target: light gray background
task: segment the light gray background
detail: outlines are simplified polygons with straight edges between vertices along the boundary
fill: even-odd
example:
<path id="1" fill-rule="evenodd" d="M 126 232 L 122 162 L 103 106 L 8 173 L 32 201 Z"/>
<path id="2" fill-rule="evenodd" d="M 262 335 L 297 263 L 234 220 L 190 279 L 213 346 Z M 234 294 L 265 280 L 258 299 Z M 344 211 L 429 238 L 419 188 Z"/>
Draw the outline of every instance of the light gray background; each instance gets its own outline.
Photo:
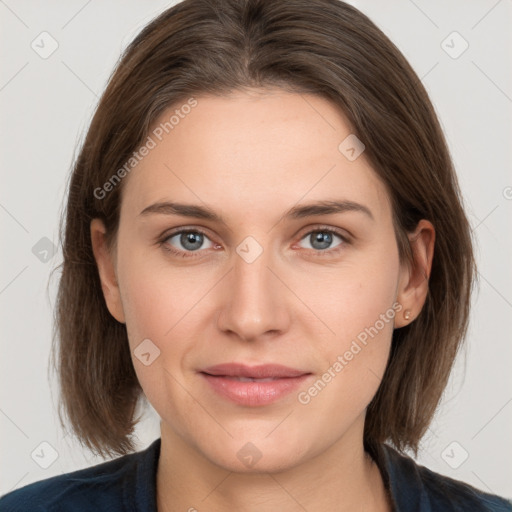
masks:
<path id="1" fill-rule="evenodd" d="M 63 203 L 67 178 L 76 147 L 89 123 L 96 102 L 121 51 L 146 23 L 171 4 L 167 2 L 77 0 L 58 2 L 0 0 L 0 38 L 2 51 L 0 84 L 1 126 L 1 171 L 0 216 L 3 259 L 0 272 L 0 311 L 2 322 L 0 420 L 1 444 L 0 495 L 31 482 L 100 462 L 59 428 L 47 373 L 54 302 L 58 271 L 46 292 L 50 271 L 62 261 L 59 251 L 44 263 L 45 237 L 58 244 L 57 222 Z M 512 87 L 511 0 L 446 1 L 408 0 L 378 1 L 360 0 L 351 2 L 369 16 L 397 44 L 422 79 L 437 110 L 453 154 L 478 247 L 480 289 L 475 298 L 467 346 L 459 359 L 438 414 L 423 442 L 418 461 L 433 470 L 494 493 L 512 497 L 512 379 L 511 375 L 512 337 L 512 235 L 512 194 L 511 155 Z M 159 435 L 158 418 L 150 408 L 137 431 L 142 449 Z M 46 30 L 60 45 L 53 54 L 44 60 L 30 46 Z M 444 51 L 459 52 L 463 41 L 449 34 L 456 30 L 470 46 L 456 59 Z M 47 469 L 40 467 L 52 462 L 52 449 L 40 443 L 48 442 L 59 455 Z"/>

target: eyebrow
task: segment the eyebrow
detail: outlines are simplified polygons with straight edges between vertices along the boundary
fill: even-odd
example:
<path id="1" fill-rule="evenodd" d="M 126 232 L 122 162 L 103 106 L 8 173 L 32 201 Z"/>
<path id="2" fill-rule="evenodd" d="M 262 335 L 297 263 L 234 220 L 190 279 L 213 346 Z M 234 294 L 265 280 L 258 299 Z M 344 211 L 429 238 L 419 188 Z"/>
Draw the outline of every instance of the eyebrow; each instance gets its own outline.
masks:
<path id="1" fill-rule="evenodd" d="M 284 218 L 297 219 L 338 213 L 353 212 L 359 212 L 364 214 L 374 221 L 375 219 L 370 209 L 366 206 L 352 201 L 344 200 L 323 200 L 299 206 L 295 206 L 288 210 L 283 216 Z M 140 216 L 146 216 L 150 214 L 177 215 L 188 217 L 214 221 L 227 226 L 226 222 L 223 218 L 208 207 L 203 206 L 166 201 L 155 203 L 145 208 L 141 211 Z"/>

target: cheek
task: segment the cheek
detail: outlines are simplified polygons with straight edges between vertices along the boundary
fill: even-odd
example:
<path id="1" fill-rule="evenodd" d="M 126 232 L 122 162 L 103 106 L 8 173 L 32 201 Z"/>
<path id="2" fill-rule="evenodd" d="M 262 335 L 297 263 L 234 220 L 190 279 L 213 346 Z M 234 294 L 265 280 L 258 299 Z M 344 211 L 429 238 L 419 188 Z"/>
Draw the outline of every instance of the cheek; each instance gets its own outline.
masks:
<path id="1" fill-rule="evenodd" d="M 364 409 L 377 390 L 386 367 L 389 354 L 395 316 L 400 312 L 401 306 L 395 302 L 399 267 L 398 253 L 391 244 L 386 250 L 382 249 L 367 254 L 331 273 L 330 278 L 318 276 L 317 283 L 322 286 L 316 287 L 312 299 L 313 308 L 328 328 L 321 337 L 321 347 L 323 367 L 320 371 L 320 381 L 314 389 L 306 390 L 305 403 L 311 396 L 316 403 L 313 407 L 334 408 L 341 406 L 341 410 L 347 411 L 351 408 Z"/>
<path id="2" fill-rule="evenodd" d="M 160 352 L 156 362 L 171 371 L 175 371 L 181 362 L 194 347 L 194 339 L 200 335 L 198 326 L 204 313 L 204 298 L 212 287 L 212 273 L 198 267 L 186 269 L 175 268 L 161 256 L 146 251 L 134 252 L 119 265 L 119 274 L 123 307 L 125 313 L 126 325 L 132 356 L 143 340 L 151 340 Z M 134 357 L 136 371 L 141 364 Z M 141 380 L 148 377 L 141 375 Z"/>
<path id="3" fill-rule="evenodd" d="M 124 238 L 120 236 L 119 254 L 123 256 L 118 260 L 118 271 L 121 290 L 121 298 L 131 345 L 135 344 L 146 338 L 157 340 L 163 340 L 168 332 L 184 313 L 184 308 L 193 300 L 195 284 L 190 282 L 191 277 L 182 272 L 172 270 L 171 264 L 167 261 L 160 249 L 145 245 L 135 238 L 125 234 Z"/>
<path id="4" fill-rule="evenodd" d="M 159 413 L 167 407 L 164 397 L 173 397 L 173 393 L 179 392 L 179 386 L 171 386 L 171 390 L 166 387 L 169 383 L 174 383 L 173 376 L 179 376 L 178 366 L 187 348 L 188 339 L 176 335 L 187 317 L 184 318 L 184 297 L 176 293 L 176 290 L 184 290 L 183 285 L 172 281 L 168 275 L 167 278 L 153 266 L 153 271 L 147 259 L 144 263 L 132 261 L 126 268 L 127 272 L 123 281 L 122 293 L 127 332 L 133 364 L 138 380 L 146 397 Z M 174 397 L 170 403 L 178 403 L 187 397 Z"/>
<path id="5" fill-rule="evenodd" d="M 353 253 L 339 267 L 309 269 L 307 281 L 299 279 L 295 284 L 298 296 L 307 297 L 307 303 L 311 310 L 322 323 L 315 321 L 315 325 L 320 327 L 326 342 L 323 346 L 338 350 L 343 349 L 347 342 L 374 325 L 388 337 L 392 330 L 392 322 L 395 312 L 392 308 L 395 303 L 399 273 L 399 261 L 397 249 L 391 243 L 364 253 Z M 382 316 L 387 314 L 385 324 L 382 326 Z"/>
<path id="6" fill-rule="evenodd" d="M 157 287 L 152 277 L 144 278 L 143 274 L 132 273 L 123 283 L 122 297 L 128 334 L 132 347 L 143 339 L 149 338 L 157 342 L 172 325 L 174 307 L 172 294 L 168 290 Z M 174 301 L 178 300 L 175 296 Z"/>

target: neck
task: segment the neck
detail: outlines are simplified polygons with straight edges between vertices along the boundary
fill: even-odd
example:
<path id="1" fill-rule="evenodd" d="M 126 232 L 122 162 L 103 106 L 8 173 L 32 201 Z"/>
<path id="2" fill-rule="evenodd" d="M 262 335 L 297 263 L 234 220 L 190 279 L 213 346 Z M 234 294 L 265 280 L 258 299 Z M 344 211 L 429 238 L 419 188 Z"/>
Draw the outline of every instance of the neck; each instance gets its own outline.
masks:
<path id="1" fill-rule="evenodd" d="M 279 510 L 283 512 L 302 510 L 313 512 L 364 510 L 370 512 L 390 512 L 391 508 L 379 468 L 364 450 L 361 435 L 356 439 L 354 433 L 363 433 L 359 428 L 347 433 L 327 450 L 291 468 L 282 471 L 239 473 L 226 470 L 208 459 L 162 422 L 161 449 L 157 473 L 157 506 L 159 512 L 238 510 L 244 512 L 263 512 Z"/>

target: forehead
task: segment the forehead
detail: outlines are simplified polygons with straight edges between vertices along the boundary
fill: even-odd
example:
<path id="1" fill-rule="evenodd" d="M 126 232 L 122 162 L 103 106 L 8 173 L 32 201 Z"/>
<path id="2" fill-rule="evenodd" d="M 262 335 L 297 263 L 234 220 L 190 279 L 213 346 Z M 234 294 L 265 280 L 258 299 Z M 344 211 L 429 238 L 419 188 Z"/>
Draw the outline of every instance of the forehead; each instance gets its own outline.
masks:
<path id="1" fill-rule="evenodd" d="M 351 200 L 373 205 L 372 209 L 377 216 L 385 214 L 389 204 L 385 188 L 363 154 L 351 162 L 339 148 L 341 142 L 352 135 L 352 129 L 341 110 L 326 99 L 314 95 L 285 92 L 281 90 L 235 92 L 227 96 L 196 96 L 195 106 L 185 108 L 186 100 L 167 109 L 152 126 L 149 133 L 153 147 L 131 172 L 124 184 L 122 208 L 136 214 L 152 203 L 171 199 L 196 203 L 202 202 L 223 213 L 223 217 L 244 214 L 259 216 L 278 213 L 300 202 L 326 198 Z"/>

